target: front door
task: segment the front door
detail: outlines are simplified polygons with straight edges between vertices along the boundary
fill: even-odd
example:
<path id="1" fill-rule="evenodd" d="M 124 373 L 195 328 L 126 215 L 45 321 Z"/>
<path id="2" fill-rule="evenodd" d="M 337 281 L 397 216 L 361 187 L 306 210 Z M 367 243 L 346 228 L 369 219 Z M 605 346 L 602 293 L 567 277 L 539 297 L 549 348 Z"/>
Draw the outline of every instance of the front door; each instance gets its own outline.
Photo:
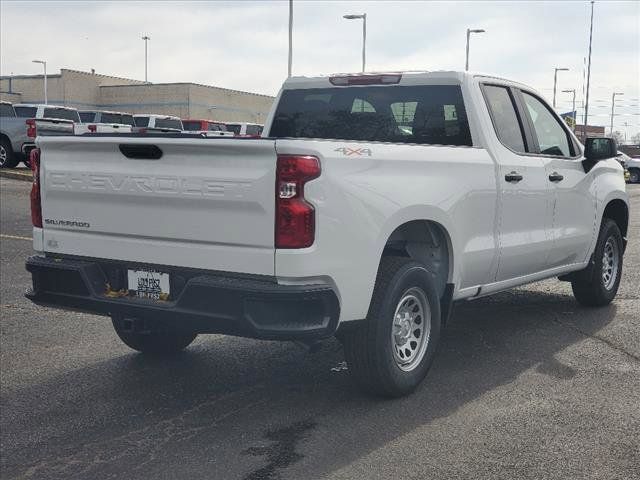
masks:
<path id="1" fill-rule="evenodd" d="M 546 180 L 553 192 L 553 218 L 551 232 L 553 243 L 547 258 L 547 269 L 585 262 L 595 232 L 596 210 L 596 195 L 593 189 L 592 175 L 586 174 L 581 162 L 581 152 L 569 134 L 566 126 L 543 100 L 531 93 L 523 91 L 522 97 L 525 114 L 531 126 L 540 160 L 547 163 Z"/>

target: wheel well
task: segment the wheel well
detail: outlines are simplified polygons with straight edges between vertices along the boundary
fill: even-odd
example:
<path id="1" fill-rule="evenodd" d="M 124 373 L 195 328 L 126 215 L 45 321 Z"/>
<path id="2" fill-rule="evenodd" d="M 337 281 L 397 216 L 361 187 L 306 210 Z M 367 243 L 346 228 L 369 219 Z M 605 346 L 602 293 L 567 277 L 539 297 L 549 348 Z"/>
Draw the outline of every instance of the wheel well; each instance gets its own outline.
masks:
<path id="1" fill-rule="evenodd" d="M 6 141 L 8 145 L 11 150 L 12 152 L 13 150 L 10 139 L 9 138 L 6 134 L 2 133 L 0 133 L 0 139 Z"/>
<path id="2" fill-rule="evenodd" d="M 442 297 L 453 265 L 450 239 L 447 231 L 439 223 L 426 220 L 414 220 L 401 225 L 395 229 L 388 239 L 383 251 L 383 256 L 406 256 L 423 263 L 434 276 L 439 296 Z"/>
<path id="3" fill-rule="evenodd" d="M 626 239 L 628 227 L 628 208 L 624 201 L 618 199 L 614 199 L 607 204 L 603 213 L 603 218 L 608 218 L 613 220 L 618 226 L 621 232 L 622 236 Z"/>

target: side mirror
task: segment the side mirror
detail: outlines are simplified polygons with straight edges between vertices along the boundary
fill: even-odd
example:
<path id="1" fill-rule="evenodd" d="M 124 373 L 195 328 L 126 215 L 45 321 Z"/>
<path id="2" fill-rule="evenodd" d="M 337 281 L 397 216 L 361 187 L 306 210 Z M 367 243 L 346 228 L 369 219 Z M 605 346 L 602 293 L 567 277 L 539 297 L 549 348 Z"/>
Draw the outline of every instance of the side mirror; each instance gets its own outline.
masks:
<path id="1" fill-rule="evenodd" d="M 586 173 L 599 161 L 611 158 L 615 158 L 617 155 L 617 144 L 615 139 L 607 137 L 588 137 L 585 142 L 585 148 L 583 165 Z"/>

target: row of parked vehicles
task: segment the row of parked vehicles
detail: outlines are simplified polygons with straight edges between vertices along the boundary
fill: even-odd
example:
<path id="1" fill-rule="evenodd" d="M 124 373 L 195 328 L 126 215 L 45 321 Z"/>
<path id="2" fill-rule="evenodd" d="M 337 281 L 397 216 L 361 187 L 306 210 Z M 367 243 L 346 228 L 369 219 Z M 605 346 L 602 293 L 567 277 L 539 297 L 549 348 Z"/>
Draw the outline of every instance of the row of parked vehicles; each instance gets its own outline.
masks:
<path id="1" fill-rule="evenodd" d="M 88 133 L 130 134 L 135 133 L 187 133 L 208 136 L 230 136 L 257 137 L 261 135 L 263 126 L 259 124 L 240 122 L 225 122 L 201 119 L 182 119 L 176 116 L 153 114 L 135 114 L 120 112 L 93 110 L 78 110 L 72 107 L 38 104 L 12 104 L 8 102 L 0 102 L 0 168 L 12 168 L 22 162 L 29 167 L 29 153 L 35 146 L 36 135 L 80 135 Z"/>

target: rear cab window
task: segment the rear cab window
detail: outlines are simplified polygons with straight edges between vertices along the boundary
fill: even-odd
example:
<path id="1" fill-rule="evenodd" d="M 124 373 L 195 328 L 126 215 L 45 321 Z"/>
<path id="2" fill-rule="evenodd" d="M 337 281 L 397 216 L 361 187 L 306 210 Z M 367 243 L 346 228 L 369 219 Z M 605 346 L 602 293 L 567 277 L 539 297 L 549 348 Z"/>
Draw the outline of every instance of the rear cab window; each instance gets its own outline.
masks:
<path id="1" fill-rule="evenodd" d="M 79 115 L 82 123 L 87 123 L 94 122 L 95 120 L 96 112 L 86 111 L 82 111 L 78 113 L 80 114 Z"/>
<path id="2" fill-rule="evenodd" d="M 14 107 L 16 114 L 17 117 L 26 118 L 34 118 L 36 115 L 37 111 L 37 107 L 27 106 L 16 106 Z"/>
<path id="3" fill-rule="evenodd" d="M 147 127 L 149 123 L 149 117 L 134 117 L 135 126 L 138 127 Z"/>
<path id="4" fill-rule="evenodd" d="M 395 86 L 338 87 L 288 90 L 283 91 L 277 108 L 269 135 L 270 137 L 335 139 L 457 146 L 473 146 L 460 85 Z"/>
<path id="5" fill-rule="evenodd" d="M 246 130 L 246 134 L 256 136 L 261 135 L 262 131 L 262 126 L 258 125 L 247 125 Z"/>
<path id="6" fill-rule="evenodd" d="M 102 113 L 101 118 L 101 123 L 114 124 L 122 124 L 122 115 L 117 113 Z"/>
<path id="7" fill-rule="evenodd" d="M 61 108 L 45 108 L 43 114 L 43 118 L 48 119 L 59 119 L 70 120 L 75 122 L 80 123 L 80 118 L 77 110 L 73 110 Z"/>
<path id="8" fill-rule="evenodd" d="M 134 119 L 132 115 L 130 114 L 123 114 L 121 120 L 123 125 L 135 126 Z"/>
<path id="9" fill-rule="evenodd" d="M 156 118 L 155 125 L 156 128 L 166 128 L 182 130 L 182 123 L 179 119 L 165 118 Z"/>
<path id="10" fill-rule="evenodd" d="M 186 131 L 201 131 L 202 129 L 202 121 L 193 120 L 191 121 L 182 121 L 183 129 Z"/>
<path id="11" fill-rule="evenodd" d="M 240 135 L 241 129 L 241 125 L 237 124 L 227 124 L 227 130 L 232 132 L 236 135 Z"/>

